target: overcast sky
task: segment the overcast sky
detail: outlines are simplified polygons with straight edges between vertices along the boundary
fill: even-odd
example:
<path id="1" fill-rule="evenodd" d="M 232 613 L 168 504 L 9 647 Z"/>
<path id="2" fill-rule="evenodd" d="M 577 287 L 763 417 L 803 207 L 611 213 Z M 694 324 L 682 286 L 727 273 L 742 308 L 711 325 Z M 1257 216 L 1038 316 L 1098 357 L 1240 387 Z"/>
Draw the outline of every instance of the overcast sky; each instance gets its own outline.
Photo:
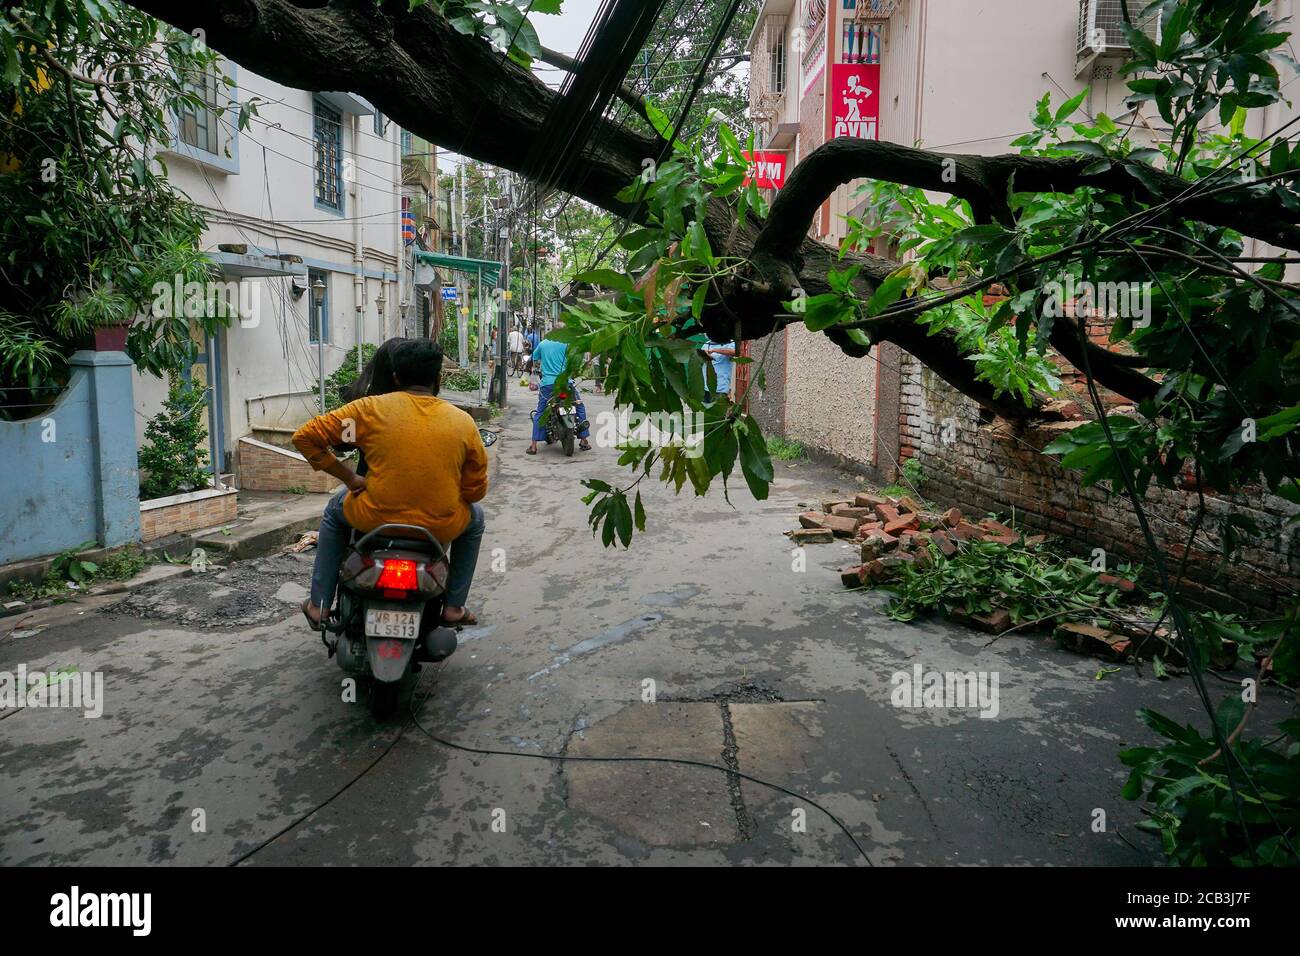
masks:
<path id="1" fill-rule="evenodd" d="M 537 31 L 543 46 L 574 57 L 594 19 L 601 0 L 563 0 L 562 13 L 558 15 L 531 14 L 530 19 Z M 566 73 L 538 61 L 534 61 L 534 72 L 549 85 L 557 89 Z M 440 170 L 448 172 L 462 160 L 455 154 L 444 151 L 438 157 Z"/>
<path id="2" fill-rule="evenodd" d="M 600 0 L 563 0 L 562 13 L 558 15 L 533 15 L 529 18 L 538 32 L 542 45 L 571 56 L 575 55 L 596 14 Z"/>

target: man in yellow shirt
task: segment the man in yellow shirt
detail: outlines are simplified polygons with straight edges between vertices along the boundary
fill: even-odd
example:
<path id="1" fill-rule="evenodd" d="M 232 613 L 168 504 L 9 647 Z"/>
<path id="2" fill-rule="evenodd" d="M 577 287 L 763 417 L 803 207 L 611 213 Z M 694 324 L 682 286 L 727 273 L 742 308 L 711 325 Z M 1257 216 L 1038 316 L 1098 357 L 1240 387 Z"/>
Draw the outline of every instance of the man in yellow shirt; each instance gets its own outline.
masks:
<path id="1" fill-rule="evenodd" d="M 485 520 L 480 502 L 487 490 L 487 455 L 476 425 L 470 415 L 437 397 L 443 355 L 438 345 L 430 339 L 415 339 L 399 343 L 392 351 L 392 372 L 397 391 L 363 397 L 305 423 L 293 436 L 293 443 L 315 470 L 323 470 L 346 484 L 327 504 L 319 530 L 310 596 L 301 609 L 315 628 L 331 609 L 340 566 L 352 528 L 366 532 L 387 523 L 409 524 L 426 528 L 450 550 L 450 569 L 443 623 L 474 625 L 478 620 L 465 606 L 474 573 Z M 365 456 L 367 472 L 364 478 L 333 454 L 330 447 L 345 443 L 357 446 Z"/>

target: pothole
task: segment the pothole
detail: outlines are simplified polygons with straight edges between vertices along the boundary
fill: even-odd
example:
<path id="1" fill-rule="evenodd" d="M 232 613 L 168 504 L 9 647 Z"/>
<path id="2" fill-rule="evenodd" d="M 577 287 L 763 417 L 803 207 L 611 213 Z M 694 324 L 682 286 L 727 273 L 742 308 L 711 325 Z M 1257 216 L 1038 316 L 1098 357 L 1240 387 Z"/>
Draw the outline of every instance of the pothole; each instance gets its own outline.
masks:
<path id="1" fill-rule="evenodd" d="M 310 579 L 311 560 L 297 555 L 275 555 L 267 557 L 234 563 L 221 570 L 164 579 L 139 589 L 114 606 L 113 611 L 148 620 L 164 620 L 186 628 L 203 629 L 244 628 L 271 623 L 283 619 L 300 600 Z"/>

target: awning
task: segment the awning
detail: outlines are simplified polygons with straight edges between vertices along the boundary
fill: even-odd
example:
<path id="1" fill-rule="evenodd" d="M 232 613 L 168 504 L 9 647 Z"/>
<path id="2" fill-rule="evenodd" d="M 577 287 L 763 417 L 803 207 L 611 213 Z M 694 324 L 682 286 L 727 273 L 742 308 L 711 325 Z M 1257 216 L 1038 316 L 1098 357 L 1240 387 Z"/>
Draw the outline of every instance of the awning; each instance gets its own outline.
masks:
<path id="1" fill-rule="evenodd" d="M 227 277 L 234 278 L 306 276 L 308 271 L 306 266 L 298 262 L 255 254 L 243 254 L 223 251 L 207 252 L 208 259 Z"/>
<path id="2" fill-rule="evenodd" d="M 415 249 L 414 253 L 416 265 L 427 265 L 435 268 L 465 273 L 475 276 L 492 285 L 496 285 L 500 280 L 501 262 L 477 259 Z"/>
<path id="3" fill-rule="evenodd" d="M 377 111 L 365 98 L 353 93 L 342 91 L 325 91 L 315 94 L 322 100 L 328 103 L 342 113 L 363 116 L 371 116 Z"/>

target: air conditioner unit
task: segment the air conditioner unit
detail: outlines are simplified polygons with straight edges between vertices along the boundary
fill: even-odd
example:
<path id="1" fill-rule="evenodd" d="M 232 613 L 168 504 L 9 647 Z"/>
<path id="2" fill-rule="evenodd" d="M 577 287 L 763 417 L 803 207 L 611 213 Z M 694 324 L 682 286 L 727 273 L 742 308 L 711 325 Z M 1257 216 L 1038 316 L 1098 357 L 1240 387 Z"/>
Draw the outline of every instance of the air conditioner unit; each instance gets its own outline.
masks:
<path id="1" fill-rule="evenodd" d="M 1125 55 L 1131 48 L 1124 30 L 1124 15 L 1121 0 L 1080 0 L 1076 57 L 1080 60 L 1091 60 L 1104 55 Z M 1160 18 L 1158 12 L 1145 16 L 1138 15 L 1149 5 L 1149 0 L 1128 0 L 1129 12 L 1134 24 L 1144 33 L 1156 42 L 1160 43 Z"/>

